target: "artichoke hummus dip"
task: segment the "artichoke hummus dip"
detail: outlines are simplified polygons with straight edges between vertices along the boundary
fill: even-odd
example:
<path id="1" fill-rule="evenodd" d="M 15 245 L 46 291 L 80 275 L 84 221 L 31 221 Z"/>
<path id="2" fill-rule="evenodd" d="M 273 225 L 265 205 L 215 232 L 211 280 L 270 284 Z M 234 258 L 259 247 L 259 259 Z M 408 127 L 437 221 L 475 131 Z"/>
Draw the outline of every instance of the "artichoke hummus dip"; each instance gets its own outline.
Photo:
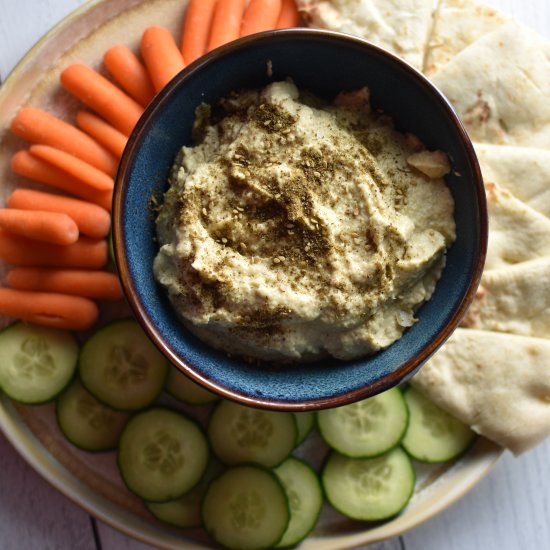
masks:
<path id="1" fill-rule="evenodd" d="M 211 346 L 248 359 L 275 362 L 309 361 L 329 355 L 344 360 L 372 354 L 394 343 L 415 321 L 415 311 L 431 296 L 444 267 L 445 252 L 455 239 L 452 196 L 442 178 L 449 170 L 448 158 L 441 151 L 429 152 L 414 135 L 397 133 L 389 117 L 370 108 L 368 88 L 339 94 L 331 105 L 299 91 L 291 81 L 274 82 L 261 91 L 236 91 L 220 101 L 218 106 L 199 106 L 193 130 L 195 145 L 181 149 L 172 170 L 169 187 L 157 218 L 157 233 L 160 249 L 154 261 L 155 278 L 167 289 L 170 301 L 187 328 Z"/>

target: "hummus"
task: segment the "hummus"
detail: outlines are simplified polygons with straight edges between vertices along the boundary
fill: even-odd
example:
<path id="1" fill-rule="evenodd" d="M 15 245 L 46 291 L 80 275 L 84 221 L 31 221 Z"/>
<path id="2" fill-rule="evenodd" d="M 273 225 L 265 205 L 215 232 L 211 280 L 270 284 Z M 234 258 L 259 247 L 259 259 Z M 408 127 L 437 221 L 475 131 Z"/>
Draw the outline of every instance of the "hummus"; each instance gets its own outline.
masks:
<path id="1" fill-rule="evenodd" d="M 306 361 L 325 356 L 348 359 L 375 353 L 396 341 L 415 321 L 415 312 L 431 295 L 444 266 L 445 250 L 455 239 L 452 195 L 441 178 L 449 169 L 446 154 L 426 151 L 416 136 L 397 133 L 387 115 L 370 110 L 367 89 L 339 95 L 331 106 L 299 92 L 292 82 L 275 82 L 261 91 L 245 91 L 229 95 L 214 108 L 203 105 L 198 109 L 194 130 L 195 147 L 182 147 L 170 176 L 170 186 L 156 220 L 160 249 L 154 263 L 155 278 L 166 288 L 171 302 L 187 327 L 197 336 L 218 349 L 252 359 L 281 362 Z"/>

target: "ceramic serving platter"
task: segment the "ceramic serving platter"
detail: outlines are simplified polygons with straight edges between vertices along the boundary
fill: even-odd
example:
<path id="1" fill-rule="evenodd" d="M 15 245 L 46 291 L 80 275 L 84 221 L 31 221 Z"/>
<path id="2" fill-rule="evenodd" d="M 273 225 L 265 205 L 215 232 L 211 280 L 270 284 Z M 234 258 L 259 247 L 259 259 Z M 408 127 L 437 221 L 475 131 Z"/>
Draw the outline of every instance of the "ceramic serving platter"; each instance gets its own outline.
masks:
<path id="1" fill-rule="evenodd" d="M 59 73 L 69 64 L 78 60 L 102 71 L 102 54 L 113 45 L 121 42 L 137 50 L 142 31 L 151 24 L 164 25 L 179 37 L 186 0 L 97 0 L 88 3 L 63 21 L 42 39 L 19 64 L 0 89 L 0 187 L 3 200 L 16 185 L 34 186 L 12 173 L 9 166 L 11 154 L 27 145 L 7 131 L 11 118 L 23 104 L 40 107 L 72 123 L 79 104 L 59 87 Z M 0 427 L 24 459 L 49 482 L 74 502 L 102 521 L 139 540 L 163 549 L 184 548 L 192 550 L 212 548 L 205 535 L 199 530 L 183 531 L 162 524 L 152 518 L 140 501 L 126 490 L 118 474 L 115 453 L 87 453 L 77 449 L 67 442 L 58 429 L 53 404 L 32 407 L 19 405 L 2 396 L 0 400 Z M 502 449 L 480 437 L 472 448 L 460 459 L 449 464 L 433 466 L 417 465 L 418 479 L 414 496 L 405 511 L 392 521 L 376 524 L 352 522 L 325 506 L 317 527 L 300 548 L 314 550 L 344 550 L 393 537 L 411 529 L 439 513 L 466 493 L 484 477 L 502 454 Z M 324 457 L 323 445 L 312 435 L 297 453 L 318 468 Z M 119 306 L 102 311 L 103 320 L 131 315 L 129 310 Z M 203 422 L 207 420 L 208 409 L 197 408 L 192 412 Z M 165 395 L 164 403 L 182 407 Z"/>

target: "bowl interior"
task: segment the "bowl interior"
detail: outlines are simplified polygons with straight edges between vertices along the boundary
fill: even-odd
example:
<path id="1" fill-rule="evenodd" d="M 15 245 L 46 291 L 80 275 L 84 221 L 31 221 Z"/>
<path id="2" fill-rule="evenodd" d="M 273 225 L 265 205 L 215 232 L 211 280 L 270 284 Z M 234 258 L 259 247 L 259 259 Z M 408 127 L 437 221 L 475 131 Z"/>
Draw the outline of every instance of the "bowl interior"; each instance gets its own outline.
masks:
<path id="1" fill-rule="evenodd" d="M 148 333 L 169 359 L 193 378 L 213 390 L 246 403 L 265 407 L 299 410 L 338 405 L 377 393 L 407 379 L 449 336 L 475 293 L 484 260 L 487 234 L 484 195 L 479 168 L 469 140 L 448 104 L 430 84 L 415 71 L 389 54 L 360 40 L 333 33 L 301 29 L 266 33 L 238 41 L 200 59 L 177 76 L 149 107 L 132 135 L 122 160 L 116 187 L 114 211 L 114 233 L 117 261 L 127 296 L 137 316 Z M 276 368 L 249 364 L 214 350 L 191 335 L 177 318 L 162 288 L 155 282 L 152 267 L 157 250 L 151 196 L 160 203 L 167 186 L 167 177 L 179 148 L 191 144 L 191 129 L 196 107 L 202 102 L 213 103 L 231 91 L 247 87 L 257 88 L 290 76 L 300 88 L 329 99 L 341 91 L 369 87 L 373 104 L 392 116 L 399 130 L 416 133 L 428 148 L 446 150 L 452 161 L 453 171 L 446 179 L 454 197 L 457 240 L 448 252 L 446 267 L 433 296 L 419 311 L 419 321 L 389 348 L 369 358 L 345 362 L 332 359 L 310 364 Z M 268 77 L 268 60 L 272 67 L 272 76 Z"/>

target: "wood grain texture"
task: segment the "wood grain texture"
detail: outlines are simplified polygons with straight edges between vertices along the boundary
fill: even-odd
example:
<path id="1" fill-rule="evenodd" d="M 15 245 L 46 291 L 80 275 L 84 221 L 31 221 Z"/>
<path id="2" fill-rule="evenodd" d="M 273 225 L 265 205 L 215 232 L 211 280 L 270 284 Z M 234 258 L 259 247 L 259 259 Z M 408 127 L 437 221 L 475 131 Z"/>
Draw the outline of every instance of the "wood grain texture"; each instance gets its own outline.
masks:
<path id="1" fill-rule="evenodd" d="M 406 550 L 421 550 L 434 549 L 456 550 L 473 549 L 534 550 L 550 548 L 550 477 L 547 472 L 550 461 L 550 441 L 548 440 L 537 448 L 517 458 L 507 453 L 492 473 L 460 501 L 437 517 L 404 536 Z"/>
<path id="2" fill-rule="evenodd" d="M 536 449 L 518 458 L 506 455 L 490 475 L 459 502 L 436 518 L 400 538 L 369 546 L 369 550 L 517 550 L 544 550 L 550 547 L 550 478 L 548 471 L 550 460 L 550 439 Z M 0 550 L 32 550 L 67 549 L 92 550 L 96 548 L 89 516 L 52 488 L 21 459 L 4 437 L 0 436 Z M 0 0 L 0 78 L 4 79 L 16 63 L 37 40 L 65 15 L 85 2 L 85 0 Z M 489 4 L 509 14 L 550 38 L 550 0 L 484 0 Z M 153 548 L 134 540 L 105 525 L 98 522 L 100 545 L 103 550 L 145 550 Z"/>
<path id="3" fill-rule="evenodd" d="M 153 550 L 154 547 L 135 540 L 130 538 L 109 526 L 101 522 L 97 522 L 99 536 L 101 541 L 101 546 L 102 550 Z"/>
<path id="4" fill-rule="evenodd" d="M 4 550 L 63 550 L 67 549 L 96 550 L 90 518 L 87 513 L 83 511 L 52 487 L 24 462 L 4 436 L 0 433 L 0 548 Z"/>

